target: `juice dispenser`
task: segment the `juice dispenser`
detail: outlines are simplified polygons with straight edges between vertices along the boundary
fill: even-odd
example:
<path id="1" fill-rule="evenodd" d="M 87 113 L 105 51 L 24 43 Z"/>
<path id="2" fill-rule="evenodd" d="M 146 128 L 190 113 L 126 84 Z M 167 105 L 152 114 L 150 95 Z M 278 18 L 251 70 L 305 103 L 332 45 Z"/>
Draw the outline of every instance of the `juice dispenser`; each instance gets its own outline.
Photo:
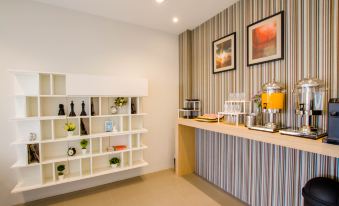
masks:
<path id="1" fill-rule="evenodd" d="M 308 138 L 315 139 L 325 136 L 326 132 L 320 128 L 318 123 L 320 118 L 322 118 L 324 112 L 324 108 L 325 94 L 326 90 L 322 81 L 315 78 L 311 78 L 309 79 L 305 79 L 298 81 L 293 92 L 294 96 L 295 104 L 295 113 L 297 117 L 297 124 L 295 128 L 289 129 L 280 130 L 280 133 L 283 134 L 304 137 Z"/>
<path id="2" fill-rule="evenodd" d="M 284 86 L 280 83 L 273 81 L 274 82 L 270 82 L 263 85 L 262 90 L 261 98 L 262 100 L 262 110 L 265 118 L 264 119 L 264 125 L 257 125 L 249 128 L 251 129 L 264 131 L 271 132 L 277 132 L 281 127 L 280 123 L 279 122 L 279 114 L 281 113 L 284 108 L 284 103 L 285 95 L 283 89 L 284 91 Z"/>

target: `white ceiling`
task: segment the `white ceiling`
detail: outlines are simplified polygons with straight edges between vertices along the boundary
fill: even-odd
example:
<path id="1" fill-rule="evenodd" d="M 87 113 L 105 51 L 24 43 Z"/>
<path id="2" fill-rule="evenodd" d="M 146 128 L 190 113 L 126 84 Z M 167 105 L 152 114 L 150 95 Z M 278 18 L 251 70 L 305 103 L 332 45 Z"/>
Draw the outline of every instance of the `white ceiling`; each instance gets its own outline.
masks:
<path id="1" fill-rule="evenodd" d="M 88 13 L 99 16 L 106 17 L 111 19 L 134 24 L 171 33 L 178 34 L 188 29 L 192 29 L 204 22 L 234 3 L 239 0 L 166 0 L 161 4 L 156 3 L 155 0 L 34 0 L 36 1 L 52 5 Z M 171 21 L 174 16 L 179 17 L 179 22 L 175 24 Z"/>

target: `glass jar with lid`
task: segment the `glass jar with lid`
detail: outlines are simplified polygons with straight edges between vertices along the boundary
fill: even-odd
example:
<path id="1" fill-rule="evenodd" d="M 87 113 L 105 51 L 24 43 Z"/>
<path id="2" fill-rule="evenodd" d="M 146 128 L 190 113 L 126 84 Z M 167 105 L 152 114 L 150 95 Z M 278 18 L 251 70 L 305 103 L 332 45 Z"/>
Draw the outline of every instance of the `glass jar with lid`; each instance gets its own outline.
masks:
<path id="1" fill-rule="evenodd" d="M 281 111 L 284 107 L 284 98 L 285 100 L 284 88 L 283 84 L 273 81 L 274 82 L 270 82 L 263 85 L 262 90 L 261 99 L 262 97 L 262 106 L 263 112 L 273 113 L 277 113 Z"/>
<path id="2" fill-rule="evenodd" d="M 309 78 L 298 81 L 294 90 L 293 93 L 295 95 L 296 111 L 297 114 L 318 115 L 320 115 L 324 109 L 324 105 L 325 93 L 326 90 L 324 86 L 324 82 L 318 79 L 314 78 Z"/>

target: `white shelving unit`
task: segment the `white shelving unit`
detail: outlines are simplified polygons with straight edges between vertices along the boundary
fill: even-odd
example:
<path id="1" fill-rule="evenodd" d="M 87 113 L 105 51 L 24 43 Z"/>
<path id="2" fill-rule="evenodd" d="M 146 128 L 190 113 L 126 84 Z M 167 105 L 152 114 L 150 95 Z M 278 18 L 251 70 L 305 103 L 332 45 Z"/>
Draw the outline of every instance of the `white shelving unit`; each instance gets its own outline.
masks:
<path id="1" fill-rule="evenodd" d="M 12 167 L 18 172 L 18 183 L 12 191 L 14 193 L 26 191 L 84 179 L 129 170 L 149 165 L 143 158 L 143 151 L 148 147 L 142 143 L 142 135 L 148 131 L 143 126 L 143 116 L 147 114 L 142 111 L 142 97 L 147 96 L 148 92 L 147 80 L 141 79 L 126 79 L 122 81 L 113 77 L 69 74 L 12 71 L 15 84 L 15 115 L 13 119 L 16 123 L 16 140 L 11 144 L 16 148 L 18 160 Z M 128 99 L 127 105 L 118 114 L 111 114 L 110 109 L 116 97 L 124 97 Z M 28 164 L 28 144 L 38 144 L 40 161 Z M 64 130 L 65 122 L 73 122 L 77 127 L 73 136 L 69 137 Z M 117 132 L 105 132 L 105 121 L 112 121 L 117 128 Z M 121 161 L 119 168 L 111 168 L 108 160 L 113 157 L 119 157 Z M 66 166 L 64 180 L 58 180 L 57 167 L 62 164 Z M 108 151 L 107 147 L 115 145 L 126 145 L 127 149 L 119 151 Z M 82 155 L 80 143 L 84 139 L 88 139 L 87 153 Z M 75 112 L 77 116 L 69 118 L 71 100 L 73 100 Z M 58 116 L 59 104 L 64 104 L 66 116 Z M 75 147 L 77 152 L 74 156 L 67 156 L 68 147 Z M 82 102 L 84 102 L 87 116 L 80 116 Z M 84 124 L 88 135 L 82 135 L 80 131 L 82 120 Z M 30 141 L 30 133 L 35 133 L 37 137 L 34 141 Z M 135 115 L 131 111 L 131 102 L 135 103 Z M 94 116 L 91 110 L 91 102 L 93 102 Z M 123 83 L 126 87 L 120 86 L 116 86 Z"/>

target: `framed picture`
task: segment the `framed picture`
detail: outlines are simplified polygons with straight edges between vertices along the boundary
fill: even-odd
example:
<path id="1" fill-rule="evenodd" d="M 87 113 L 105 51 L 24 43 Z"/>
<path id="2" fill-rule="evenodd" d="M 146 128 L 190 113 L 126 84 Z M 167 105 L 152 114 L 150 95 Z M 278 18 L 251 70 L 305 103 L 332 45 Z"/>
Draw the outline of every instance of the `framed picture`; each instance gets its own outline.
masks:
<path id="1" fill-rule="evenodd" d="M 105 121 L 105 132 L 112 132 L 113 130 L 113 122 L 111 121 Z"/>
<path id="2" fill-rule="evenodd" d="M 280 60 L 284 58 L 284 10 L 278 13 L 261 20 L 252 24 L 247 27 L 247 65 L 249 66 L 272 61 Z"/>
<path id="3" fill-rule="evenodd" d="M 228 35 L 212 42 L 212 55 L 213 65 L 212 70 L 213 68 L 213 73 L 217 73 L 227 71 L 234 70 L 236 67 L 236 33 L 233 33 Z"/>
<path id="4" fill-rule="evenodd" d="M 37 163 L 41 162 L 40 161 L 39 152 L 39 144 L 28 144 L 27 147 L 28 157 L 27 155 L 28 159 L 28 164 Z"/>

